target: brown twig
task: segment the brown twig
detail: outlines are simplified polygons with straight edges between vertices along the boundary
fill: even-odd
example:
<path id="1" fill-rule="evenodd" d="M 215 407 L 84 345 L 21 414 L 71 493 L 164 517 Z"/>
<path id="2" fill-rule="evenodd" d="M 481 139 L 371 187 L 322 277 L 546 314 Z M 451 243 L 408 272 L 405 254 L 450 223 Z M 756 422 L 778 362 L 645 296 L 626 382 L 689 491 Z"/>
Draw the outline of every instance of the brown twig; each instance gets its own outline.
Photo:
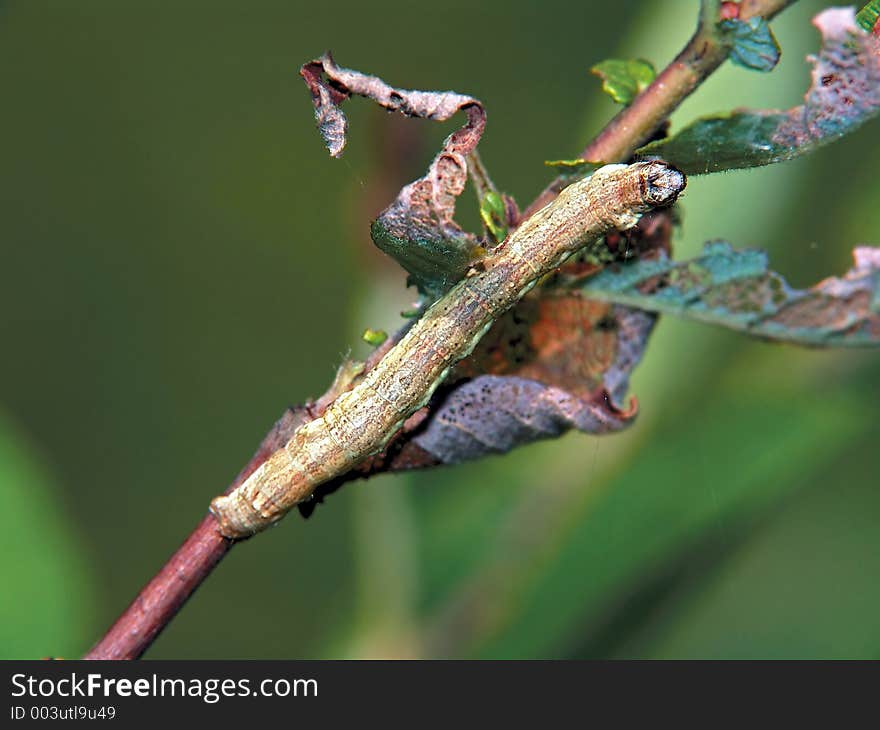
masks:
<path id="1" fill-rule="evenodd" d="M 215 518 L 209 513 L 85 657 L 89 659 L 137 659 L 144 653 L 203 581 L 236 543 L 221 536 Z M 727 58 L 728 49 L 715 37 L 713 27 L 707 27 L 706 8 L 716 6 L 715 2 L 704 2 L 699 29 L 680 54 L 631 105 L 619 113 L 583 151 L 582 159 L 612 162 L 624 161 L 658 129 L 665 119 Z M 407 439 L 427 414 L 422 412 L 414 415 L 383 454 L 372 458 L 351 472 L 322 487 L 318 496 L 332 491 L 344 482 L 382 472 L 436 465 L 435 461 Z M 332 388 L 322 398 L 304 409 L 288 411 L 264 439 L 253 458 L 228 488 L 227 494 L 239 485 L 287 440 L 302 417 L 316 417 L 333 398 Z M 741 18 L 760 16 L 771 18 L 795 0 L 742 0 L 738 9 Z M 553 200 L 569 181 L 559 177 L 545 189 L 527 209 L 523 218 L 527 218 Z M 372 368 L 402 334 L 402 330 L 376 351 L 366 367 Z"/>
<path id="2" fill-rule="evenodd" d="M 139 658 L 202 582 L 227 553 L 234 543 L 220 535 L 215 519 L 209 513 L 160 570 L 143 589 L 97 644 L 85 655 L 85 659 L 129 660 Z M 264 439 L 255 455 L 230 485 L 230 491 L 242 482 L 269 456 L 276 445 L 277 425 Z"/>
<path id="3" fill-rule="evenodd" d="M 234 543 L 222 537 L 216 529 L 216 522 L 212 516 L 207 515 L 159 572 L 144 588 L 103 637 L 83 658 L 97 660 L 125 660 L 138 659 L 168 624 L 196 589 L 222 559 Z"/>

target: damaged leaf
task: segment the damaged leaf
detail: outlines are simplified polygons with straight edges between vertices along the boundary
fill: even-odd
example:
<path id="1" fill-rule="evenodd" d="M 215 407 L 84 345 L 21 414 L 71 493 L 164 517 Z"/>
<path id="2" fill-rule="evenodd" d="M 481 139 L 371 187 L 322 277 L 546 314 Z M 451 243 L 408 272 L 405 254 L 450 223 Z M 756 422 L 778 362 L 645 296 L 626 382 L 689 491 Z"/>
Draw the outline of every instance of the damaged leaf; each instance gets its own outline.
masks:
<path id="1" fill-rule="evenodd" d="M 630 424 L 638 411 L 634 400 L 628 407 L 623 404 L 631 371 L 640 360 L 656 318 L 650 313 L 589 300 L 575 292 L 528 297 L 493 327 L 471 357 L 456 367 L 450 386 L 437 396 L 430 418 L 413 442 L 440 462 L 450 464 L 505 452 L 540 439 L 555 438 L 571 429 L 597 434 L 619 431 Z"/>
<path id="2" fill-rule="evenodd" d="M 592 262 L 575 256 L 494 324 L 471 355 L 458 364 L 427 406 L 405 422 L 399 434 L 384 451 L 358 466 L 356 476 L 379 471 L 399 471 L 451 464 L 513 449 L 540 439 L 556 437 L 573 428 L 595 434 L 619 431 L 632 423 L 637 413 L 636 401 L 625 403 L 629 377 L 641 358 L 657 317 L 651 313 L 588 299 L 572 287 L 597 270 Z M 606 261 L 623 260 L 634 254 L 647 259 L 669 250 L 675 215 L 671 209 L 661 209 L 645 214 L 633 229 L 605 235 Z M 347 480 L 339 479 L 318 487 L 312 500 L 297 506 L 305 516 Z"/>
<path id="3" fill-rule="evenodd" d="M 854 250 L 855 265 L 843 277 L 826 279 L 809 290 L 793 290 L 780 275 L 768 269 L 767 255 L 763 251 L 733 249 L 727 242 L 716 241 L 706 244 L 703 255 L 691 261 L 675 262 L 663 256 L 653 261 L 643 260 L 603 270 L 586 282 L 581 291 L 591 298 L 718 325 L 759 337 L 801 345 L 824 346 L 877 347 L 880 343 L 880 248 L 860 247 Z"/>
<path id="4" fill-rule="evenodd" d="M 437 463 L 455 463 L 505 451 L 537 440 L 556 437 L 572 429 L 594 434 L 616 432 L 630 425 L 638 412 L 636 402 L 624 403 L 630 375 L 641 359 L 657 318 L 653 313 L 590 299 L 571 288 L 605 264 L 638 255 L 646 261 L 668 253 L 675 220 L 674 210 L 664 209 L 645 214 L 633 229 L 605 235 L 606 253 L 599 258 L 579 256 L 567 261 L 558 272 L 495 323 L 469 358 L 457 365 L 446 386 L 435 398 L 428 420 L 410 445 L 428 453 Z"/>
<path id="5" fill-rule="evenodd" d="M 734 63 L 748 69 L 764 72 L 769 72 L 778 64 L 781 54 L 781 49 L 766 19 L 760 16 L 756 16 L 744 21 L 737 19 L 726 19 L 721 21 L 718 26 L 724 39 L 730 46 L 730 52 L 729 59 Z"/>
<path id="6" fill-rule="evenodd" d="M 429 92 L 393 88 L 379 78 L 337 66 L 329 54 L 304 65 L 300 72 L 311 92 L 319 130 L 331 155 L 338 158 L 345 146 L 347 121 L 339 106 L 352 94 L 369 98 L 390 111 L 437 121 L 445 121 L 461 110 L 467 117 L 466 125 L 449 136 L 424 177 L 404 187 L 394 201 L 371 225 L 371 235 L 377 246 L 397 260 L 410 273 L 410 279 L 428 298 L 436 298 L 462 277 L 473 262 L 484 251 L 473 235 L 464 231 L 454 220 L 456 200 L 463 190 L 468 177 L 467 155 L 475 150 L 485 127 L 486 117 L 482 104 L 474 98 L 452 92 Z"/>
<path id="7" fill-rule="evenodd" d="M 656 76 L 656 71 L 650 62 L 640 59 L 629 60 L 613 59 L 608 59 L 593 66 L 590 71 L 602 80 L 602 90 L 616 102 L 625 105 L 629 105 L 639 93 L 649 86 Z"/>
<path id="8" fill-rule="evenodd" d="M 786 111 L 758 110 L 735 111 L 727 114 L 699 119 L 672 137 L 642 147 L 637 153 L 640 158 L 661 157 L 689 175 L 766 165 L 791 159 L 834 141 L 856 129 L 880 111 L 880 39 L 866 32 L 858 25 L 852 8 L 830 8 L 817 15 L 813 21 L 822 34 L 823 44 L 818 56 L 813 58 L 812 84 L 806 95 L 804 104 Z"/>

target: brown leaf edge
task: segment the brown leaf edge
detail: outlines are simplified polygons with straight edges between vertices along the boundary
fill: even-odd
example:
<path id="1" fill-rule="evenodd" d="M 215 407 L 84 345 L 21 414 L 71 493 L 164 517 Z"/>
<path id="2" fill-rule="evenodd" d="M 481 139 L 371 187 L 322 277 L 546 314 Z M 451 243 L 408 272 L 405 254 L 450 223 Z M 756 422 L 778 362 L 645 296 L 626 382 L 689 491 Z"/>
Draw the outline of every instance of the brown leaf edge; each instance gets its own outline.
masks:
<path id="1" fill-rule="evenodd" d="M 318 129 L 332 157 L 340 157 L 346 145 L 347 122 L 340 105 L 352 95 L 367 97 L 391 112 L 437 121 L 446 121 L 459 111 L 466 113 L 467 124 L 451 134 L 431 164 L 426 175 L 403 188 L 395 201 L 382 212 L 371 228 L 372 237 L 377 246 L 393 257 L 409 271 L 412 280 L 424 293 L 436 296 L 463 276 L 470 264 L 482 251 L 475 236 L 464 231 L 454 220 L 456 200 L 463 190 L 468 178 L 468 155 L 475 151 L 486 126 L 486 114 L 482 103 L 473 97 L 450 91 L 440 92 L 399 89 L 391 86 L 378 77 L 337 66 L 330 53 L 302 66 L 300 73 L 311 93 Z"/>

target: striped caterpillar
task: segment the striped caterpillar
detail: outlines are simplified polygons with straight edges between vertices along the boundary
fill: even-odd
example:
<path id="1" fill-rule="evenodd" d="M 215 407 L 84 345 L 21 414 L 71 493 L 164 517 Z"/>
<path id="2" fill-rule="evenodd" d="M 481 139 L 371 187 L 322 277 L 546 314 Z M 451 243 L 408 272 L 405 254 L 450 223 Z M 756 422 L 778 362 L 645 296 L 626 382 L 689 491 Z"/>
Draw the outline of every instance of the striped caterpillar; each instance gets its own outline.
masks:
<path id="1" fill-rule="evenodd" d="M 240 539 L 255 534 L 282 518 L 293 506 L 309 497 L 317 486 L 350 470 L 365 458 L 381 451 L 407 418 L 427 403 L 454 364 L 468 355 L 497 318 L 515 304 L 546 274 L 612 229 L 625 230 L 635 225 L 641 214 L 653 208 L 673 203 L 686 184 L 684 175 L 661 162 L 653 161 L 628 165 L 608 165 L 563 190 L 555 200 L 525 221 L 467 275 L 432 305 L 400 341 L 352 389 L 339 395 L 326 409 L 322 416 L 300 426 L 282 449 L 275 451 L 236 491 L 212 500 L 211 509 L 225 538 Z"/>

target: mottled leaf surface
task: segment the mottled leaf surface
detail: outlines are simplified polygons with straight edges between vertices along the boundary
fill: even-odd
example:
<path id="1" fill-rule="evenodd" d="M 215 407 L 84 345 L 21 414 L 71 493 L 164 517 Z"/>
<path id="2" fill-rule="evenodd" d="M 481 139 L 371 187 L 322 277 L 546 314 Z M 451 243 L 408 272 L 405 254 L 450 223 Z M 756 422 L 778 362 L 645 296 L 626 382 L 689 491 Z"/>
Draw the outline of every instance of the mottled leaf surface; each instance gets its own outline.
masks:
<path id="1" fill-rule="evenodd" d="M 781 49 L 766 19 L 756 16 L 744 21 L 737 19 L 727 19 L 720 22 L 719 27 L 725 39 L 730 45 L 730 52 L 729 59 L 734 63 L 748 69 L 764 72 L 770 72 L 777 64 L 781 55 Z"/>
<path id="2" fill-rule="evenodd" d="M 675 262 L 664 256 L 655 261 L 642 260 L 605 269 L 587 281 L 582 290 L 589 297 L 719 325 L 760 337 L 802 345 L 872 347 L 880 346 L 880 248 L 860 247 L 854 250 L 855 265 L 843 277 L 826 279 L 808 290 L 792 289 L 780 275 L 769 270 L 766 253 L 755 250 L 736 251 L 727 242 L 711 242 L 706 245 L 702 256 L 691 261 Z"/>
<path id="3" fill-rule="evenodd" d="M 507 236 L 507 209 L 503 197 L 494 191 L 490 190 L 483 195 L 480 204 L 480 216 L 487 230 L 495 242 L 500 242 Z"/>
<path id="4" fill-rule="evenodd" d="M 451 386 L 440 394 L 423 431 L 413 441 L 443 463 L 455 463 L 504 452 L 539 439 L 554 438 L 573 428 L 593 435 L 617 431 L 629 425 L 638 411 L 634 400 L 628 407 L 623 405 L 630 374 L 641 358 L 656 317 L 638 310 L 591 301 L 574 292 L 529 297 L 493 327 L 470 358 L 459 365 L 453 374 Z"/>
<path id="5" fill-rule="evenodd" d="M 573 257 L 494 323 L 472 353 L 455 367 L 428 406 L 406 420 L 400 433 L 383 452 L 362 463 L 354 472 L 401 471 L 458 463 L 508 451 L 537 440 L 557 437 L 571 429 L 593 434 L 613 433 L 630 425 L 638 414 L 635 400 L 625 401 L 630 375 L 640 361 L 657 318 L 654 313 L 589 299 L 576 288 L 604 265 L 636 256 L 649 259 L 668 251 L 675 218 L 674 210 L 664 209 L 645 214 L 633 229 L 605 235 L 605 254 Z M 284 443 L 283 434 L 290 435 L 301 417 L 312 418 L 332 399 L 355 384 L 363 373 L 363 363 L 344 363 L 328 396 L 320 402 L 289 413 L 274 443 Z M 319 486 L 312 499 L 297 506 L 304 517 L 347 480 L 341 479 Z"/>
<path id="6" fill-rule="evenodd" d="M 505 451 L 540 439 L 554 438 L 572 429 L 594 434 L 614 432 L 630 426 L 638 412 L 636 402 L 625 403 L 630 375 L 641 359 L 657 317 L 651 313 L 588 298 L 576 289 L 582 280 L 609 263 L 638 256 L 648 260 L 668 252 L 675 219 L 674 211 L 667 209 L 647 213 L 632 230 L 607 234 L 603 254 L 575 256 L 494 324 L 471 355 L 457 366 L 435 398 L 421 430 L 409 445 L 431 455 L 435 463 L 455 463 Z"/>
<path id="7" fill-rule="evenodd" d="M 792 159 L 831 142 L 856 129 L 880 111 L 880 38 L 861 29 L 852 8 L 830 8 L 817 15 L 813 22 L 822 35 L 822 47 L 818 55 L 809 59 L 813 62 L 812 84 L 806 95 L 804 104 L 786 111 L 760 110 L 740 110 L 721 115 L 699 119 L 672 137 L 644 146 L 638 153 L 641 158 L 660 157 L 689 174 L 697 174 L 765 165 Z"/>
<path id="8" fill-rule="evenodd" d="M 397 260 L 409 272 L 411 280 L 424 295 L 435 298 L 461 278 L 470 265 L 483 251 L 475 236 L 464 231 L 454 220 L 456 199 L 464 189 L 468 176 L 467 156 L 475 150 L 485 127 L 486 118 L 482 104 L 474 98 L 456 93 L 408 90 L 391 87 L 379 78 L 337 66 L 329 54 L 302 66 L 301 74 L 311 92 L 319 131 L 331 155 L 337 157 L 342 154 L 346 141 L 347 121 L 339 105 L 351 95 L 367 97 L 386 109 L 409 116 L 444 122 L 460 111 L 466 114 L 467 124 L 449 136 L 425 176 L 404 187 L 394 202 L 371 225 L 371 235 L 377 246 Z"/>

